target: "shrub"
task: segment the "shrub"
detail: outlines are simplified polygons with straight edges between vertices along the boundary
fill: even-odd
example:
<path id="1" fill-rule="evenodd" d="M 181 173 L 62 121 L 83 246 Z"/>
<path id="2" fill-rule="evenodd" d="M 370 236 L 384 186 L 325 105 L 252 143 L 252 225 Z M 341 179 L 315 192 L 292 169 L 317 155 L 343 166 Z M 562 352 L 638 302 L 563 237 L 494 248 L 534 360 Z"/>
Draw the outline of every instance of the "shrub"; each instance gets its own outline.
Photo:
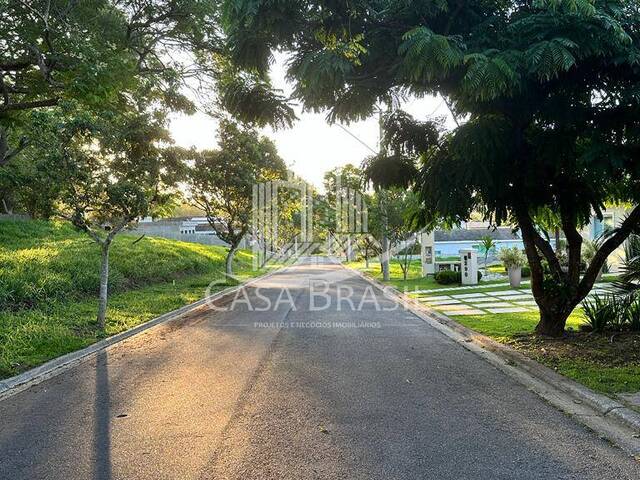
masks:
<path id="1" fill-rule="evenodd" d="M 601 333 L 608 329 L 613 324 L 617 322 L 615 317 L 617 312 L 612 307 L 616 302 L 609 296 L 605 296 L 596 295 L 592 299 L 588 300 L 583 303 L 583 308 L 586 319 L 586 324 L 589 330 L 597 333 Z"/>
<path id="2" fill-rule="evenodd" d="M 522 251 L 516 247 L 507 248 L 501 249 L 498 255 L 499 258 L 502 262 L 507 270 L 513 268 L 523 267 L 526 263 L 526 259 Z"/>
<path id="3" fill-rule="evenodd" d="M 627 312 L 626 318 L 627 317 L 629 329 L 633 332 L 640 332 L 640 296 L 636 296 L 628 305 Z"/>
<path id="4" fill-rule="evenodd" d="M 607 330 L 616 331 L 632 331 L 636 332 L 640 331 L 640 298 L 610 294 L 611 295 L 600 296 L 596 295 L 590 300 L 584 302 L 583 307 L 585 315 L 587 319 L 586 324 L 589 329 L 597 333 L 601 333 Z"/>
<path id="5" fill-rule="evenodd" d="M 521 274 L 522 278 L 527 278 L 531 277 L 531 270 L 529 266 L 528 265 L 524 265 L 521 270 Z"/>
<path id="6" fill-rule="evenodd" d="M 460 284 L 462 280 L 461 272 L 458 272 L 450 270 L 444 270 L 435 274 L 434 280 L 435 278 L 436 283 L 444 285 L 455 284 L 455 283 Z M 478 270 L 478 281 L 482 280 L 482 273 Z"/>
<path id="7" fill-rule="evenodd" d="M 435 274 L 435 279 L 436 283 L 443 285 L 455 284 L 456 283 L 461 283 L 461 273 L 450 270 L 443 270 Z"/>

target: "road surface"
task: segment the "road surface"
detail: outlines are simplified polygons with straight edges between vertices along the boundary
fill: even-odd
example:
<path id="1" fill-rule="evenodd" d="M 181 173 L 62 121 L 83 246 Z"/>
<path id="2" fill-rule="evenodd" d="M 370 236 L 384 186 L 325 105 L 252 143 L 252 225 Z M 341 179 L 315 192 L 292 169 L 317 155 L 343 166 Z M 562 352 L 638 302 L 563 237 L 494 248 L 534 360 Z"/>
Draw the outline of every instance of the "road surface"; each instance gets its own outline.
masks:
<path id="1" fill-rule="evenodd" d="M 498 370 L 413 316 L 374 290 L 364 281 L 336 264 L 300 265 L 262 280 L 216 310 L 200 310 L 176 325 L 165 325 L 135 337 L 58 376 L 0 402 L 0 479 L 59 479 L 261 479 L 640 479 L 640 468 L 634 460 L 550 406 Z"/>

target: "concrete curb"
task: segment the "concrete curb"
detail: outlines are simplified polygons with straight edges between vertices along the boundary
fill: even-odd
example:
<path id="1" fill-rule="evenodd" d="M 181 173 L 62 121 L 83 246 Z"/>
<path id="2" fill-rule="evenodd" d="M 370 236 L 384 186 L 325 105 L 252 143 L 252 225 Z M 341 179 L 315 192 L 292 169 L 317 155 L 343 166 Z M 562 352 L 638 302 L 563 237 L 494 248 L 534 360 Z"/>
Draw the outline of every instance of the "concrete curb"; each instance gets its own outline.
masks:
<path id="1" fill-rule="evenodd" d="M 240 289 L 260 280 L 263 280 L 290 267 L 283 267 L 244 281 L 237 285 L 229 287 L 198 301 L 162 315 L 130 329 L 99 341 L 83 349 L 69 353 L 51 360 L 39 366 L 15 376 L 0 381 L 0 402 L 20 392 L 62 373 L 91 358 L 99 352 L 127 339 L 158 326 L 181 319 L 188 313 L 205 305 L 209 302 L 216 300 L 233 293 Z"/>
<path id="2" fill-rule="evenodd" d="M 539 395 L 553 403 L 552 399 L 548 398 L 545 393 L 553 394 L 546 386 L 550 387 L 572 398 L 575 405 L 585 405 L 602 417 L 632 431 L 635 439 L 640 432 L 640 414 L 620 403 L 604 395 L 597 393 L 541 364 L 508 346 L 499 343 L 456 322 L 447 316 L 424 305 L 394 288 L 384 284 L 352 268 L 344 266 L 390 296 L 394 296 L 414 314 L 463 346 L 467 349 L 479 353 L 478 348 L 485 352 L 489 352 L 503 361 L 499 362 L 481 355 L 502 370 L 506 367 L 516 368 L 526 373 L 542 384 L 542 388 L 531 388 Z M 635 444 L 640 442 L 632 441 L 633 445 L 634 455 L 640 452 Z M 582 413 L 575 416 L 581 416 L 586 414 Z"/>

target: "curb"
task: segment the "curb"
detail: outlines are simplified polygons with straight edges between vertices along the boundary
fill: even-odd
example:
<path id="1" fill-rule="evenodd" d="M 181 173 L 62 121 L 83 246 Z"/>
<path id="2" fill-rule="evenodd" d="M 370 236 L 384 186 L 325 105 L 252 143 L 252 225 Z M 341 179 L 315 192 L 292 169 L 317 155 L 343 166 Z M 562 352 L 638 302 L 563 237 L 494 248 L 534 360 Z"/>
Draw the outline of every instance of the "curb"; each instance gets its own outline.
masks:
<path id="1" fill-rule="evenodd" d="M 0 402 L 39 383 L 56 376 L 90 359 L 99 352 L 125 340 L 158 326 L 181 319 L 187 314 L 201 307 L 211 301 L 217 300 L 253 283 L 267 278 L 290 267 L 283 267 L 244 281 L 237 285 L 226 288 L 210 296 L 161 315 L 137 326 L 99 341 L 83 349 L 72 352 L 53 359 L 39 366 L 12 377 L 0 381 Z"/>
<path id="2" fill-rule="evenodd" d="M 424 305 L 394 288 L 384 284 L 354 269 L 342 265 L 390 296 L 394 296 L 414 314 L 463 346 L 467 349 L 479 353 L 474 349 L 468 348 L 471 343 L 486 352 L 490 352 L 503 360 L 503 365 L 495 365 L 504 370 L 504 365 L 518 368 L 543 384 L 550 386 L 571 397 L 576 405 L 586 405 L 604 418 L 615 421 L 623 427 L 633 430 L 636 434 L 640 434 L 640 414 L 620 403 L 602 394 L 597 393 L 590 389 L 562 375 L 515 350 L 456 322 L 447 316 Z M 542 392 L 535 390 L 537 394 L 545 398 Z"/>

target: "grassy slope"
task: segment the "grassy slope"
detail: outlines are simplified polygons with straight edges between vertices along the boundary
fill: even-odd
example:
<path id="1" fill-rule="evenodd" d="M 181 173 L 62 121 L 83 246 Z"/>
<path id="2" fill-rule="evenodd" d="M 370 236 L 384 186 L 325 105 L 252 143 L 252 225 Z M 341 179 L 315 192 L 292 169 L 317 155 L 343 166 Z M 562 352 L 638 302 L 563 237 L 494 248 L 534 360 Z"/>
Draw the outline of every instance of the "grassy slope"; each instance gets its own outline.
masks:
<path id="1" fill-rule="evenodd" d="M 628 334 L 619 336 L 612 342 L 609 335 L 591 335 L 577 332 L 584 319 L 582 309 L 577 309 L 570 317 L 566 325 L 570 333 L 564 340 L 537 338 L 532 333 L 539 319 L 539 314 L 534 312 L 503 314 L 490 314 L 479 316 L 455 316 L 455 321 L 504 343 L 506 343 L 559 372 L 597 391 L 608 394 L 640 391 L 640 335 Z M 453 287 L 439 285 L 431 278 L 421 278 L 419 262 L 412 263 L 408 281 L 403 281 L 400 266 L 392 261 L 390 270 L 391 279 L 388 283 L 402 290 L 433 289 L 443 289 Z M 371 262 L 370 268 L 366 269 L 363 262 L 353 262 L 348 265 L 364 272 L 380 280 L 379 263 Z M 487 288 L 465 290 L 464 293 L 487 292 Z M 494 287 L 496 291 L 509 289 L 511 287 Z M 481 282 L 487 286 L 493 282 Z M 530 288 L 527 284 L 522 288 Z"/>
<path id="2" fill-rule="evenodd" d="M 225 249 L 155 238 L 146 238 L 135 244 L 136 237 L 122 235 L 115 240 L 111 256 L 111 291 L 107 325 L 104 333 L 96 329 L 95 316 L 97 305 L 99 250 L 86 236 L 61 223 L 49 222 L 14 222 L 0 221 L 0 378 L 13 375 L 55 357 L 86 346 L 102 338 L 125 330 L 161 314 L 202 298 L 205 289 L 212 280 L 221 278 L 224 270 Z M 251 259 L 249 252 L 238 252 L 235 268 L 241 277 L 256 274 L 250 269 Z"/>

